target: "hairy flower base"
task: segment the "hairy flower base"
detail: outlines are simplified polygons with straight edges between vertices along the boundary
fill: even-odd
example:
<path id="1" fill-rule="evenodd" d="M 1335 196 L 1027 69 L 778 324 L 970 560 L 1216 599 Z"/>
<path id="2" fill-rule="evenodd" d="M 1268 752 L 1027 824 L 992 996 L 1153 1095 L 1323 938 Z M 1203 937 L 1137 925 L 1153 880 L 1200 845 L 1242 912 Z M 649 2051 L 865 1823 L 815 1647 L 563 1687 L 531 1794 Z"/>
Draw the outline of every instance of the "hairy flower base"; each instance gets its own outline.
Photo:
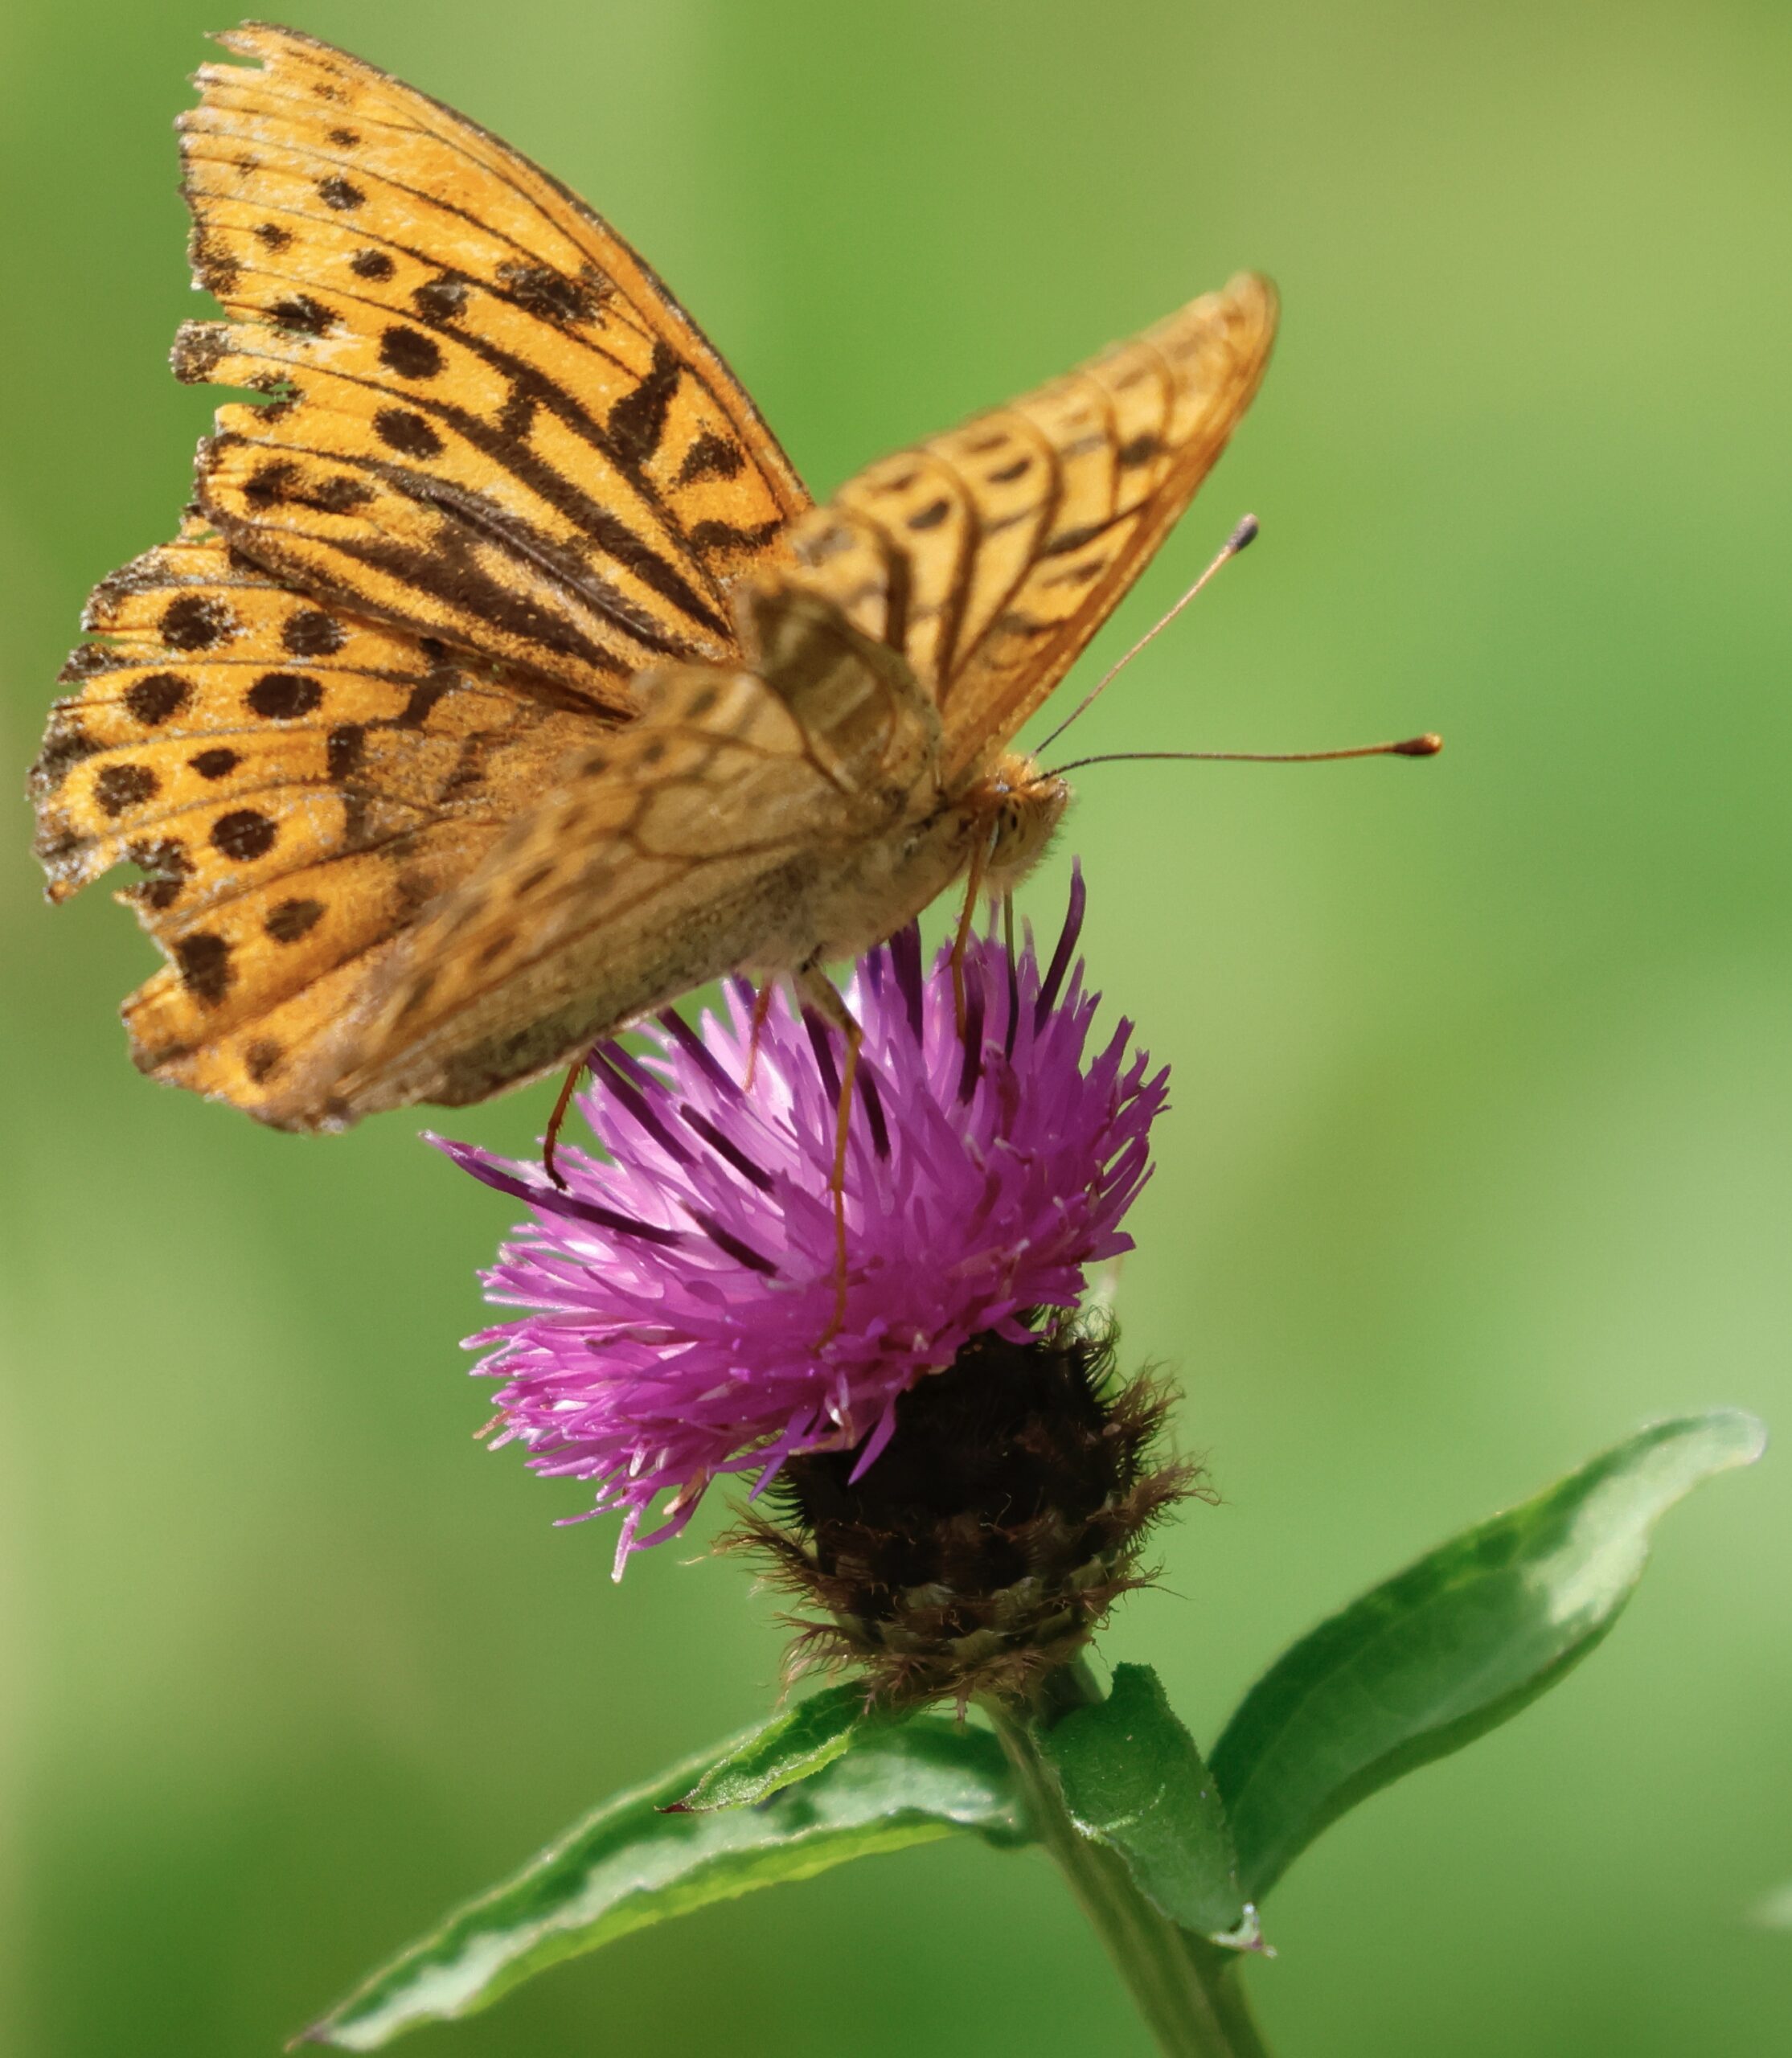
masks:
<path id="1" fill-rule="evenodd" d="M 844 997 L 864 1035 L 845 1166 L 846 1260 L 843 1307 L 831 1195 L 841 1049 L 839 1037 L 778 996 L 757 1023 L 750 989 L 732 987 L 728 1012 L 694 1027 L 669 1015 L 639 1056 L 611 1043 L 593 1052 L 590 1086 L 577 1103 L 609 1162 L 563 1146 L 564 1191 L 548 1185 L 536 1165 L 507 1162 L 465 1144 L 443 1145 L 457 1164 L 534 1209 L 485 1279 L 489 1298 L 523 1312 L 471 1341 L 489 1349 L 478 1371 L 501 1381 L 498 1443 L 522 1442 L 536 1471 L 592 1482 L 595 1507 L 623 1512 L 617 1571 L 633 1548 L 677 1534 L 717 1475 L 757 1472 L 761 1490 L 802 1453 L 852 1450 L 851 1469 L 876 1469 L 903 1397 L 984 1335 L 1027 1345 L 1027 1312 L 1076 1306 L 1089 1266 L 1131 1248 L 1120 1224 L 1149 1173 L 1149 1129 L 1167 1091 L 1122 1020 L 1101 1046 L 1089 1047 L 1097 1003 L 1074 957 L 1084 900 L 1080 877 L 1049 965 L 992 937 L 972 940 L 958 991 L 948 951 L 926 970 L 912 925 L 861 960 Z"/>
<path id="2" fill-rule="evenodd" d="M 863 1666 L 874 1697 L 893 1706 L 986 1694 L 1020 1697 L 1087 1642 L 1120 1594 L 1149 1582 L 1138 1562 L 1146 1534 L 1175 1500 L 1202 1491 L 1196 1467 L 1152 1452 L 1172 1396 L 1147 1379 L 1115 1384 L 1111 1334 L 1060 1322 L 1018 1342 L 992 1331 L 971 1339 L 949 1368 L 915 1387 L 897 1403 L 896 1431 L 875 1465 L 859 1471 L 855 1452 L 818 1453 L 790 1459 L 771 1494 L 777 1519 L 750 1511 L 725 1544 L 769 1555 L 773 1583 L 817 1612 L 796 1614 L 791 1668 Z"/>

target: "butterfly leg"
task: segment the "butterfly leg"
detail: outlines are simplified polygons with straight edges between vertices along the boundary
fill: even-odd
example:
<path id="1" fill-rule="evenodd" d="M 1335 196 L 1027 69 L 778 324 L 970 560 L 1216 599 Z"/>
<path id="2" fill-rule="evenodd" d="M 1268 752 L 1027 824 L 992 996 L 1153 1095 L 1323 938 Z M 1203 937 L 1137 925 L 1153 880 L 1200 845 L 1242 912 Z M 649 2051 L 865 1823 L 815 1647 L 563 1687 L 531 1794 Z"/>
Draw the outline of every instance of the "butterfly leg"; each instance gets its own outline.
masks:
<path id="1" fill-rule="evenodd" d="M 993 846 L 993 831 L 980 834 L 973 849 L 967 873 L 966 896 L 953 942 L 951 961 L 956 1033 L 962 1039 L 966 1026 L 966 1006 L 963 964 L 972 929 L 978 896 Z"/>
<path id="2" fill-rule="evenodd" d="M 743 1091 L 750 1093 L 753 1085 L 758 1052 L 765 1026 L 776 990 L 776 980 L 768 978 L 756 994 L 750 1020 L 748 1053 Z"/>
<path id="3" fill-rule="evenodd" d="M 833 1315 L 820 1342 L 824 1345 L 839 1330 L 846 1310 L 847 1246 L 844 1189 L 851 1105 L 863 1039 L 863 1031 L 833 985 L 814 965 L 798 970 L 793 980 L 800 1003 L 811 1009 L 831 1027 L 840 1031 L 846 1042 L 846 1056 L 840 1077 L 836 1110 L 834 1147 L 830 1185 L 835 1228 L 835 1296 Z"/>
<path id="4" fill-rule="evenodd" d="M 558 1141 L 575 1089 L 588 1064 L 588 1056 L 583 1053 L 568 1069 L 560 1087 L 543 1139 L 543 1169 L 552 1183 L 563 1192 L 567 1187 L 567 1182 L 558 1169 L 555 1160 Z"/>

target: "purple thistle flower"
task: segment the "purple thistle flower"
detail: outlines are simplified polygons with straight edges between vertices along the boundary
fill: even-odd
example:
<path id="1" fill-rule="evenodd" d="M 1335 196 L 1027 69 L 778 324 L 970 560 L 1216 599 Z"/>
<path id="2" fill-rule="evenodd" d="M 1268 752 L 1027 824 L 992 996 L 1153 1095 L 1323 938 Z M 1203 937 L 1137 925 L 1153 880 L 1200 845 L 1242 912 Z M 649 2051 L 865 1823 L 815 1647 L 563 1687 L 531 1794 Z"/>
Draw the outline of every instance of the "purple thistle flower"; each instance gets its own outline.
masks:
<path id="1" fill-rule="evenodd" d="M 716 1475 L 757 1469 L 757 1495 L 792 1454 L 862 1446 L 852 1477 L 872 1465 L 895 1427 L 896 1399 L 984 1332 L 1027 1342 L 1026 1311 L 1076 1306 L 1089 1265 L 1132 1247 L 1118 1225 L 1149 1175 L 1148 1130 L 1167 1094 L 1123 1019 L 1093 1060 L 1085 1052 L 1098 1000 L 1072 961 L 1085 906 L 1080 875 L 1055 953 L 1042 975 L 1030 938 L 1017 958 L 996 938 L 973 940 L 964 957 L 965 1029 L 959 1031 L 949 948 L 925 974 L 913 925 L 862 958 L 844 996 L 864 1035 L 845 1171 L 847 1257 L 844 1316 L 838 1324 L 833 1170 L 839 1040 L 778 994 L 765 1020 L 748 1086 L 752 990 L 731 982 L 726 1020 L 706 1014 L 699 1031 L 667 1013 L 645 1055 L 600 1046 L 577 1105 L 610 1162 L 562 1146 L 563 1193 L 528 1164 L 435 1138 L 457 1164 L 534 1210 L 483 1279 L 489 1300 L 528 1312 L 468 1340 L 488 1351 L 476 1373 L 501 1380 L 498 1443 L 524 1442 L 533 1470 L 596 1482 L 594 1513 L 625 1510 L 616 1576 L 633 1550 L 678 1534 Z M 659 1527 L 638 1535 L 650 1505 L 668 1493 Z"/>

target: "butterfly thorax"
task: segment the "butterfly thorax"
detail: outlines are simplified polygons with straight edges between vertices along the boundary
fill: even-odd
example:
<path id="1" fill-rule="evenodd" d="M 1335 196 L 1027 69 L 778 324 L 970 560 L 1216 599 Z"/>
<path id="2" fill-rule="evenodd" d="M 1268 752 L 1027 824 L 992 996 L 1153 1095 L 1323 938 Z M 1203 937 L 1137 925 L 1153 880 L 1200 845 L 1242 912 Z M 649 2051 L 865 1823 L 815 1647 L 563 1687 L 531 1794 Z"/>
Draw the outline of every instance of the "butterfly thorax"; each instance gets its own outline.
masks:
<path id="1" fill-rule="evenodd" d="M 837 856 L 817 872 L 797 922 L 760 960 L 759 970 L 793 970 L 805 962 L 849 961 L 890 936 L 943 894 L 974 874 L 977 890 L 994 896 L 1011 892 L 1043 857 L 1071 797 L 1064 781 L 1041 777 L 1032 761 L 1016 753 L 1004 753 L 991 773 L 957 796 L 917 795 L 916 811 L 885 834 L 866 840 L 844 863 Z"/>

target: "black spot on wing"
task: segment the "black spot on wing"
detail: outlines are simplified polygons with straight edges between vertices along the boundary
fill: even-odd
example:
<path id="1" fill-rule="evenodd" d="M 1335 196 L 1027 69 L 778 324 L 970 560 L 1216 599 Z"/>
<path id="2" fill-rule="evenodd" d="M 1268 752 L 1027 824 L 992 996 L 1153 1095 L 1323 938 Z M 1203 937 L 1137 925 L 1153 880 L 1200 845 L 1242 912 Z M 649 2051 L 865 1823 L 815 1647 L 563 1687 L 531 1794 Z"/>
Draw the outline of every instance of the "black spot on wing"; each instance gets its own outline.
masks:
<path id="1" fill-rule="evenodd" d="M 202 225 L 196 224 L 189 238 L 188 255 L 194 274 L 201 287 L 220 301 L 228 300 L 234 293 L 240 277 L 240 264 L 223 244 Z"/>
<path id="2" fill-rule="evenodd" d="M 147 674 L 133 683 L 125 692 L 125 704 L 131 716 L 146 727 L 157 727 L 181 711 L 190 703 L 192 690 L 190 682 L 176 674 L 166 671 Z"/>
<path id="3" fill-rule="evenodd" d="M 306 609 L 293 615 L 284 626 L 281 636 L 283 646 L 293 657 L 316 658 L 330 655 L 340 650 L 347 640 L 347 632 L 334 617 L 321 609 Z"/>
<path id="4" fill-rule="evenodd" d="M 280 902 L 269 911 L 263 924 L 269 936 L 276 941 L 286 945 L 300 940 L 312 929 L 325 912 L 323 904 L 314 899 L 294 897 Z"/>
<path id="5" fill-rule="evenodd" d="M 322 687 L 316 680 L 300 673 L 272 671 L 261 674 L 248 690 L 248 704 L 254 714 L 264 719 L 285 720 L 297 719 L 314 711 L 323 699 Z"/>
<path id="6" fill-rule="evenodd" d="M 562 323 L 575 324 L 592 319 L 610 289 L 609 281 L 588 265 L 580 277 L 572 277 L 543 263 L 511 260 L 498 266 L 498 280 L 504 296 L 530 313 Z"/>
<path id="7" fill-rule="evenodd" d="M 336 326 L 337 316 L 310 295 L 301 293 L 285 296 L 269 306 L 269 318 L 280 327 L 318 337 L 326 335 Z"/>
<path id="8" fill-rule="evenodd" d="M 440 456 L 445 446 L 441 437 L 423 416 L 407 409 L 383 407 L 375 414 L 373 424 L 376 433 L 387 446 L 406 456 L 424 461 Z"/>
<path id="9" fill-rule="evenodd" d="M 446 322 L 454 318 L 465 305 L 469 289 L 465 281 L 453 275 L 443 275 L 420 285 L 413 289 L 411 298 L 419 314 L 432 322 Z"/>
<path id="10" fill-rule="evenodd" d="M 174 600 L 162 613 L 159 625 L 163 641 L 171 648 L 191 653 L 211 649 L 228 640 L 235 630 L 234 617 L 222 603 L 199 594 L 187 594 Z"/>
<path id="11" fill-rule="evenodd" d="M 382 332 L 379 353 L 381 363 L 396 375 L 411 380 L 427 380 L 441 374 L 445 361 L 441 348 L 431 337 L 417 330 L 401 325 L 392 325 Z"/>
<path id="12" fill-rule="evenodd" d="M 746 461 L 743 451 L 736 445 L 712 432 L 705 431 L 691 444 L 674 482 L 681 488 L 711 477 L 724 481 L 734 478 L 743 469 Z"/>
<path id="13" fill-rule="evenodd" d="M 203 931 L 191 933 L 174 941 L 171 949 L 178 973 L 185 988 L 203 1003 L 214 1006 L 223 999 L 233 977 L 228 942 L 222 936 Z"/>
<path id="14" fill-rule="evenodd" d="M 278 1041 L 264 1037 L 252 1041 L 245 1048 L 244 1053 L 244 1069 L 252 1082 L 257 1084 L 264 1083 L 278 1068 L 285 1053 Z"/>
<path id="15" fill-rule="evenodd" d="M 106 815 L 115 817 L 154 797 L 161 783 L 156 773 L 148 767 L 127 763 L 108 765 L 101 769 L 94 781 L 94 799 Z"/>
<path id="16" fill-rule="evenodd" d="M 255 809 L 235 810 L 219 817 L 213 825 L 210 841 L 220 854 L 235 862 L 249 862 L 264 855 L 277 841 L 278 830 L 276 822 Z"/>

